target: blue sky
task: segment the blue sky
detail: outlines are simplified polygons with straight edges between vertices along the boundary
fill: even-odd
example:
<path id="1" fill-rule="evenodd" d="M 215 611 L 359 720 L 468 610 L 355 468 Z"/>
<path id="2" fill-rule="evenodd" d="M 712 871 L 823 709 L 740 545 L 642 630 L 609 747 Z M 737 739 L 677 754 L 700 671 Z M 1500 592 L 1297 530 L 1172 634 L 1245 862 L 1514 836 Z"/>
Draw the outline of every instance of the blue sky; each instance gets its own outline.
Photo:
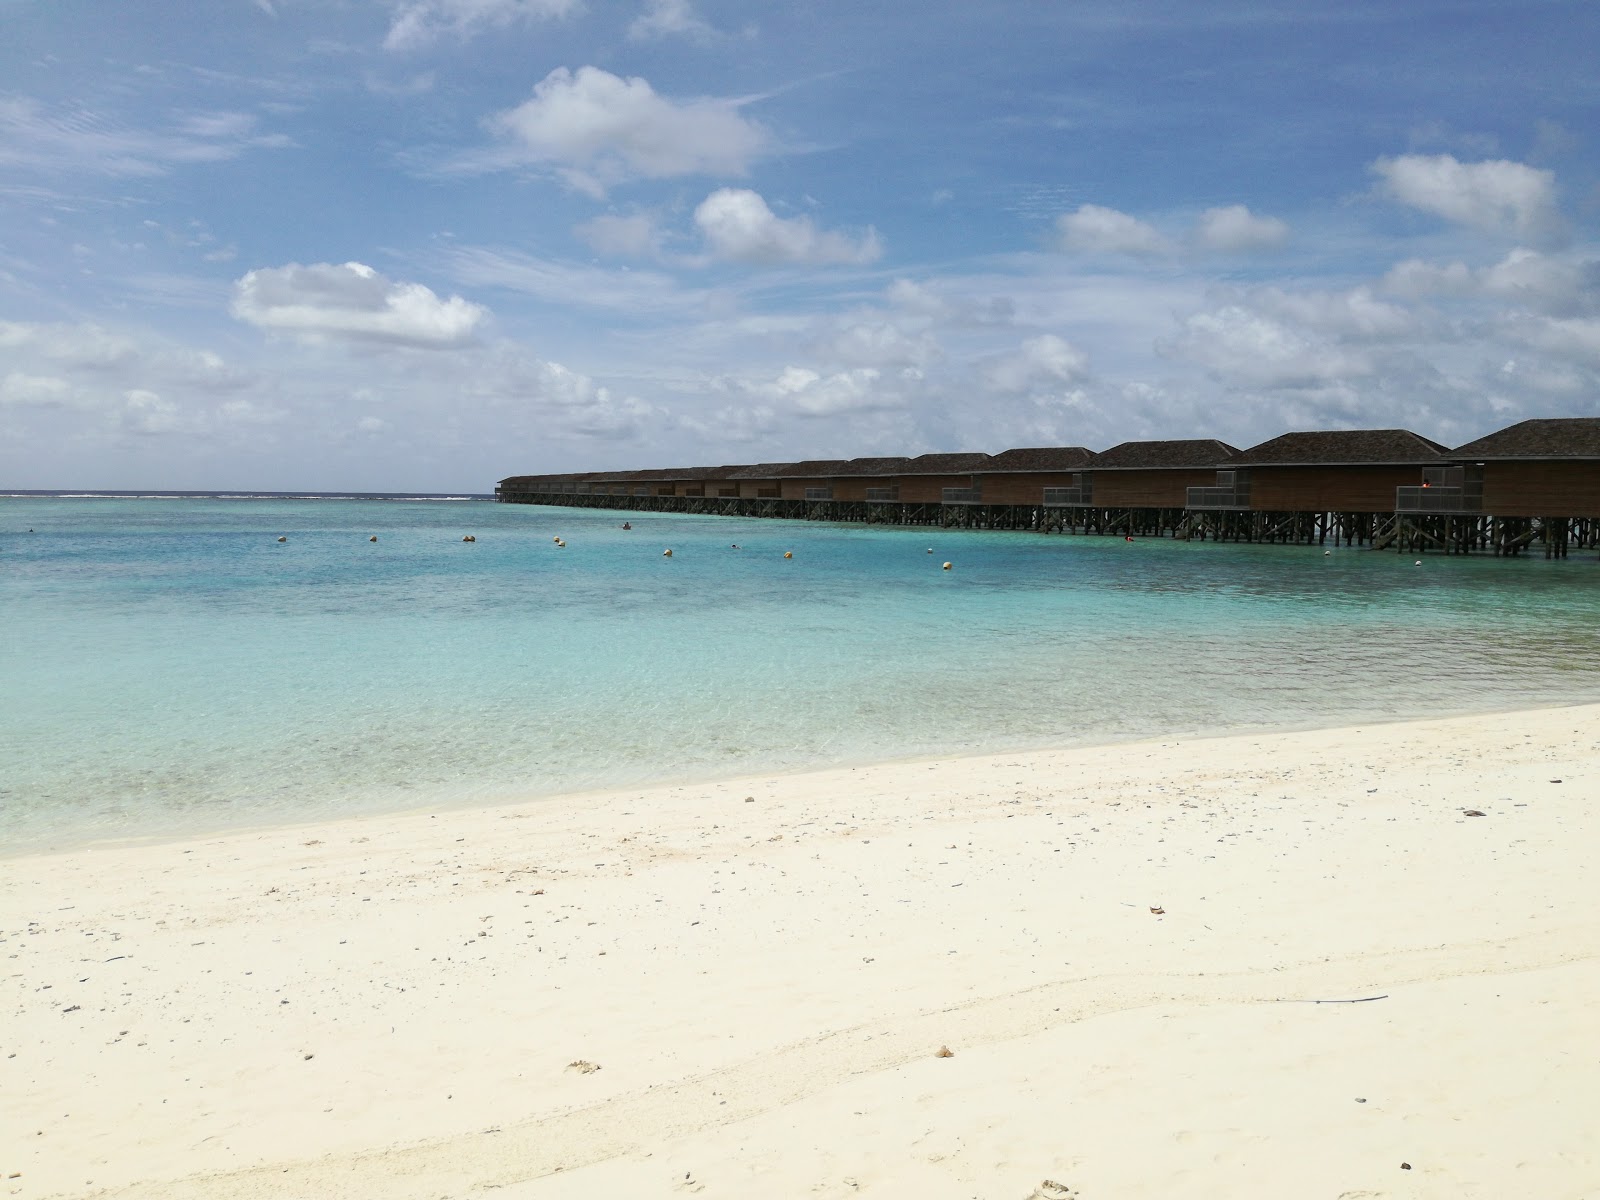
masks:
<path id="1" fill-rule="evenodd" d="M 1081 443 L 1097 450 L 1128 438 L 1213 435 L 1244 447 L 1289 429 L 1404 426 L 1454 445 L 1527 416 L 1600 415 L 1600 5 L 1583 2 L 1007 2 L 948 6 L 815 0 L 771 6 L 696 0 L 227 0 L 151 3 L 0 0 L 0 487 L 487 489 L 507 474 Z"/>

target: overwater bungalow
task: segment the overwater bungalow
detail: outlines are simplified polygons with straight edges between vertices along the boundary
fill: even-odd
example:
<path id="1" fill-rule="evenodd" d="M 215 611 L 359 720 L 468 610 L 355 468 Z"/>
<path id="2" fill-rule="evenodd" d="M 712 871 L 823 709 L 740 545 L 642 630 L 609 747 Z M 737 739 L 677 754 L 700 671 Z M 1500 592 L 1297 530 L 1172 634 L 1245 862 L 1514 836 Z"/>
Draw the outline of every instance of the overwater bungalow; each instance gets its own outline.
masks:
<path id="1" fill-rule="evenodd" d="M 1088 503 L 1088 468 L 1095 458 L 1094 453 L 1083 446 L 1014 448 L 993 456 L 983 465 L 978 481 L 984 503 L 995 505 L 1053 506 Z"/>
<path id="2" fill-rule="evenodd" d="M 1183 535 L 1233 540 L 1311 542 L 1368 542 L 1384 536 L 1389 523 L 1378 519 L 1393 515 L 1394 488 L 1415 481 L 1421 467 L 1445 465 L 1446 446 L 1405 429 L 1300 432 L 1284 434 L 1238 453 L 1218 468 L 1213 483 L 1187 489 L 1188 518 Z"/>
<path id="3" fill-rule="evenodd" d="M 865 522 L 1315 544 L 1328 541 L 1465 552 L 1493 546 L 1496 553 L 1516 553 L 1536 542 L 1558 558 L 1571 546 L 1600 546 L 1600 417 L 1527 420 L 1454 449 L 1405 429 L 1309 431 L 1284 434 L 1243 451 L 1217 439 L 1129 441 L 1096 454 L 1081 446 L 1015 448 L 994 456 L 975 452 L 608 472 L 508 476 L 495 490 L 500 499 L 518 502 Z"/>
<path id="4" fill-rule="evenodd" d="M 1449 451 L 1447 464 L 1423 467 L 1419 478 L 1395 489 L 1396 541 L 1404 549 L 1438 548 L 1453 553 L 1489 548 L 1496 554 L 1516 554 L 1537 540 L 1551 557 L 1566 557 L 1570 546 L 1588 547 L 1600 544 L 1600 418 L 1528 419 Z"/>
<path id="5" fill-rule="evenodd" d="M 829 501 L 833 499 L 833 477 L 835 472 L 846 465 L 846 460 L 805 460 L 780 468 L 776 473 L 780 497 L 785 500 L 816 501 Z"/>
<path id="6" fill-rule="evenodd" d="M 834 500 L 842 502 L 891 503 L 899 501 L 898 475 L 912 459 L 904 456 L 865 457 L 848 460 L 833 477 Z"/>
<path id="7" fill-rule="evenodd" d="M 915 457 L 906 462 L 896 476 L 900 502 L 911 504 L 982 503 L 982 473 L 992 458 L 987 453 L 931 453 Z"/>

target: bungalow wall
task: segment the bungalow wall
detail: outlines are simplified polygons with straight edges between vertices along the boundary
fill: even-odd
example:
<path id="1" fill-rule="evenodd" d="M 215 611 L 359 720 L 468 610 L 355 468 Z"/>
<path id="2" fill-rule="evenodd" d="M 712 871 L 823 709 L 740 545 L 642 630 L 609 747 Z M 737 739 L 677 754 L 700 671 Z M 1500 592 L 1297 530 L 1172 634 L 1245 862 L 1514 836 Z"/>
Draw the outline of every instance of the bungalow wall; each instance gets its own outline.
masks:
<path id="1" fill-rule="evenodd" d="M 1420 465 L 1397 466 L 1328 466 L 1248 467 L 1252 493 L 1251 507 L 1256 511 L 1392 513 L 1395 509 L 1396 488 L 1403 485 L 1416 486 L 1420 477 Z M 1096 478 L 1097 504 L 1101 502 Z"/>
<path id="2" fill-rule="evenodd" d="M 986 504 L 1039 506 L 1043 501 L 1043 491 L 1047 488 L 1072 487 L 1074 476 L 1083 472 L 1064 470 L 1060 471 L 983 473 L 973 478 L 981 485 L 982 502 Z M 957 480 L 944 486 L 964 486 L 963 481 Z"/>
<path id="3" fill-rule="evenodd" d="M 1185 508 L 1187 499 L 1187 489 L 1192 486 L 1214 486 L 1217 471 L 1213 468 L 1198 469 L 1125 469 L 1092 471 L 1093 502 L 1098 507 L 1159 508 Z"/>
<path id="4" fill-rule="evenodd" d="M 781 497 L 786 500 L 807 500 L 806 492 L 809 489 L 830 489 L 834 483 L 829 477 L 788 477 L 775 482 L 779 484 Z"/>
<path id="5" fill-rule="evenodd" d="M 1486 462 L 1484 466 L 1483 513 L 1496 516 L 1600 517 L 1600 462 Z"/>
<path id="6" fill-rule="evenodd" d="M 943 491 L 947 488 L 958 488 L 967 489 L 973 487 L 976 477 L 969 474 L 953 475 L 901 475 L 896 477 L 898 484 L 900 501 L 906 503 L 940 503 L 943 499 Z M 985 503 L 990 502 L 986 492 L 983 497 Z M 892 481 L 885 481 L 883 486 L 888 486 Z"/>
<path id="7" fill-rule="evenodd" d="M 895 480 L 892 476 L 843 476 L 833 480 L 833 495 L 836 500 L 859 502 L 867 500 L 867 490 L 888 490 L 894 488 Z"/>
<path id="8" fill-rule="evenodd" d="M 740 479 L 737 484 L 739 497 L 745 499 L 776 498 L 780 493 L 780 481 L 775 479 Z"/>

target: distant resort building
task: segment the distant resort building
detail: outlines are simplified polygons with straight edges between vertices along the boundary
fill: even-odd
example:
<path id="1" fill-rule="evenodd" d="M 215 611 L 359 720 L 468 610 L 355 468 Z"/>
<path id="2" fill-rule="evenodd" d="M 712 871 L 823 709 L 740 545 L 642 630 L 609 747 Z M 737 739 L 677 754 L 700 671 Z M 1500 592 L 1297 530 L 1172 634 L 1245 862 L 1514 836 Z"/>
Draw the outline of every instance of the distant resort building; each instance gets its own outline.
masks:
<path id="1" fill-rule="evenodd" d="M 1421 552 L 1518 554 L 1537 546 L 1549 557 L 1566 557 L 1570 549 L 1600 548 L 1600 417 L 1529 419 L 1453 449 L 1405 429 L 1290 432 L 1243 450 L 1214 439 L 1129 441 L 1097 453 L 1081 446 L 1016 448 L 999 454 L 951 453 L 706 467 L 512 476 L 499 482 L 495 496 L 504 502 L 869 523 L 1296 544 L 1347 544 Z"/>

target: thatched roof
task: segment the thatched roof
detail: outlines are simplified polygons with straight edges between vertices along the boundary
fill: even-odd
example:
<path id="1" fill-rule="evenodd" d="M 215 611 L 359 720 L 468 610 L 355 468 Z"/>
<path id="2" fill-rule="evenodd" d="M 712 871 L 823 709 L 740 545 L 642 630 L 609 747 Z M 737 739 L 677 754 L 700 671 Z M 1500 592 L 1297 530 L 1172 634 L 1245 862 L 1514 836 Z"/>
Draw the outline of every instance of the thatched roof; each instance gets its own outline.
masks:
<path id="1" fill-rule="evenodd" d="M 849 460 L 836 474 L 840 476 L 860 477 L 865 476 L 891 476 L 900 472 L 911 459 L 904 456 L 892 457 L 865 457 Z"/>
<path id="2" fill-rule="evenodd" d="M 984 472 L 1030 472 L 1076 470 L 1090 465 L 1095 456 L 1085 446 L 1059 447 L 1013 448 L 994 456 L 983 466 Z"/>
<path id="3" fill-rule="evenodd" d="M 1447 447 L 1407 430 L 1386 429 L 1382 430 L 1344 430 L 1288 433 L 1254 446 L 1227 460 L 1225 467 L 1268 466 L 1416 465 L 1437 463 L 1445 458 Z"/>
<path id="4" fill-rule="evenodd" d="M 932 453 L 919 456 L 906 462 L 897 474 L 909 475 L 965 474 L 985 469 L 992 458 L 986 453 Z"/>
<path id="5" fill-rule="evenodd" d="M 1532 419 L 1523 421 L 1459 447 L 1449 453 L 1451 458 L 1490 459 L 1600 459 L 1600 417 Z"/>
<path id="6" fill-rule="evenodd" d="M 1217 439 L 1190 439 L 1182 440 L 1126 441 L 1096 455 L 1093 464 L 1094 469 L 1199 469 L 1217 467 L 1240 453 L 1237 448 Z"/>

